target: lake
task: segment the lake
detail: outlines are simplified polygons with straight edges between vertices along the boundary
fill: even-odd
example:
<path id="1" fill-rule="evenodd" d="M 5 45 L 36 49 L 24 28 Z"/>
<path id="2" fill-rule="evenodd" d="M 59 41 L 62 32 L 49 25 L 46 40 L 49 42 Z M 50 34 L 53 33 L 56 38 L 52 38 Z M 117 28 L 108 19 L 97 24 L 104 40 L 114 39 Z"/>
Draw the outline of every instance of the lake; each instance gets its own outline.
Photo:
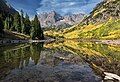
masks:
<path id="1" fill-rule="evenodd" d="M 104 44 L 97 42 L 82 41 L 76 40 L 66 40 L 62 41 L 58 41 L 49 43 L 32 43 L 16 44 L 4 45 L 0 45 L 0 82 L 119 82 L 119 76 L 118 79 L 114 78 L 111 80 L 106 79 L 107 77 L 104 73 L 104 72 L 111 73 L 115 75 L 120 76 L 120 45 L 110 45 Z"/>

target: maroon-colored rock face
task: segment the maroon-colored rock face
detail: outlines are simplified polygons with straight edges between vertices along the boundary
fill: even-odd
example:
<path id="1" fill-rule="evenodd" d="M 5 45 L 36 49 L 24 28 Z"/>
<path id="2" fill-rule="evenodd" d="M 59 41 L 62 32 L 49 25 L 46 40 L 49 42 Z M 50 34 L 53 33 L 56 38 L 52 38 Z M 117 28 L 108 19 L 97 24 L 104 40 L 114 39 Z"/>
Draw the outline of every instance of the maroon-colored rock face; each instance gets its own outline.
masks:
<path id="1" fill-rule="evenodd" d="M 61 25 L 62 27 L 62 25 L 65 26 L 65 24 L 68 25 L 73 25 L 78 23 L 83 19 L 84 15 L 84 14 L 79 13 L 81 14 L 74 14 L 62 16 L 54 11 L 49 12 L 51 13 L 43 13 L 38 16 L 42 27 L 48 27 L 53 26 L 57 27 Z"/>

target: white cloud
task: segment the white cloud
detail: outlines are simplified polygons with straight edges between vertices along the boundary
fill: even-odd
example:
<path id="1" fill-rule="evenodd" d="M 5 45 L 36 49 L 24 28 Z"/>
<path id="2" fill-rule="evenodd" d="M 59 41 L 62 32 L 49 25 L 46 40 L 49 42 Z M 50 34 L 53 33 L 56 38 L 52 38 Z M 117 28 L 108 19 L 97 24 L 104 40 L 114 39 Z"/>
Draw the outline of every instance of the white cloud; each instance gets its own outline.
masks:
<path id="1" fill-rule="evenodd" d="M 76 13 L 79 12 L 77 13 L 82 12 L 89 13 L 90 12 L 90 8 L 91 10 L 94 6 L 95 8 L 96 3 L 100 2 L 102 0 L 73 0 L 75 1 L 71 0 L 41 0 L 43 1 L 39 4 L 42 5 L 41 7 L 37 9 L 37 11 L 38 13 L 47 12 L 54 10 L 61 14 L 64 14 L 62 15 L 69 13 Z"/>
<path id="2" fill-rule="evenodd" d="M 69 5 L 71 6 L 76 4 L 76 2 L 70 2 Z"/>

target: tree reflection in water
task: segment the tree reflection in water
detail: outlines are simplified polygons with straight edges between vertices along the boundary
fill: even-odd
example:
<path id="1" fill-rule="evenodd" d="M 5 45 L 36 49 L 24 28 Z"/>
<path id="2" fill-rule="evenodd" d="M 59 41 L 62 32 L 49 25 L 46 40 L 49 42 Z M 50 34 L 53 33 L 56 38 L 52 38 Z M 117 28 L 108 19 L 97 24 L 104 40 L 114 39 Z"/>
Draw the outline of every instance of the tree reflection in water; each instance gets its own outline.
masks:
<path id="1" fill-rule="evenodd" d="M 39 62 L 38 61 L 40 58 L 41 51 L 43 47 L 43 43 L 35 43 L 29 44 L 25 43 L 27 44 L 22 44 L 14 45 L 8 46 L 10 45 L 2 46 L 6 49 L 0 52 L 0 78 L 4 77 L 6 75 L 13 69 L 17 68 L 21 68 L 21 69 L 25 67 L 26 66 L 35 65 Z"/>
<path id="2" fill-rule="evenodd" d="M 29 43 L 24 44 L 12 45 L 12 47 L 8 46 L 2 46 L 0 50 L 1 51 L 0 56 L 0 78 L 4 79 L 5 78 L 6 78 L 4 82 L 8 81 L 6 79 L 11 77 L 11 75 L 19 75 L 22 73 L 26 76 L 21 79 L 23 79 L 28 77 L 30 78 L 29 74 L 32 76 L 35 76 L 34 80 L 43 81 L 43 80 L 47 82 L 48 81 L 53 81 L 72 82 L 76 81 L 89 82 L 90 79 L 93 82 L 100 82 L 100 77 L 104 76 L 103 71 L 116 74 L 120 76 L 120 46 L 118 45 L 109 45 L 98 43 L 97 44 L 93 42 L 85 42 L 68 40 L 66 41 L 58 42 L 48 43 L 50 44 L 37 43 L 27 44 Z M 29 79 L 29 80 L 33 80 L 34 79 Z M 86 72 L 87 70 L 87 74 Z M 6 76 L 7 74 L 7 78 Z M 99 75 L 99 79 L 98 77 Z"/>

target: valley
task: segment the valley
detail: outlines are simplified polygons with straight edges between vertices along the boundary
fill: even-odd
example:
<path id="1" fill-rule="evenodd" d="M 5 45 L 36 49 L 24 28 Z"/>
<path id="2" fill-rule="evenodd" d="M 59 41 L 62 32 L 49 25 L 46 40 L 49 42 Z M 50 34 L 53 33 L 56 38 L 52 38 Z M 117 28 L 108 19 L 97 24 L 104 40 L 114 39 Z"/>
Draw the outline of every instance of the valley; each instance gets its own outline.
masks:
<path id="1" fill-rule="evenodd" d="M 44 32 L 45 35 L 56 37 L 61 37 L 67 39 L 76 39 L 74 38 L 81 39 L 99 39 L 103 40 L 108 39 L 106 40 L 120 39 L 120 18 L 119 20 L 120 14 L 120 1 L 116 0 L 106 1 L 106 0 L 98 4 L 90 14 L 89 16 L 82 20 L 82 22 L 73 26 L 69 28 L 64 29 L 57 31 L 52 30 Z M 116 14 L 116 15 L 114 14 L 115 12 Z M 102 11 L 99 11 L 100 10 Z"/>
<path id="2" fill-rule="evenodd" d="M 0 82 L 120 82 L 120 0 L 33 0 L 0 0 Z"/>

